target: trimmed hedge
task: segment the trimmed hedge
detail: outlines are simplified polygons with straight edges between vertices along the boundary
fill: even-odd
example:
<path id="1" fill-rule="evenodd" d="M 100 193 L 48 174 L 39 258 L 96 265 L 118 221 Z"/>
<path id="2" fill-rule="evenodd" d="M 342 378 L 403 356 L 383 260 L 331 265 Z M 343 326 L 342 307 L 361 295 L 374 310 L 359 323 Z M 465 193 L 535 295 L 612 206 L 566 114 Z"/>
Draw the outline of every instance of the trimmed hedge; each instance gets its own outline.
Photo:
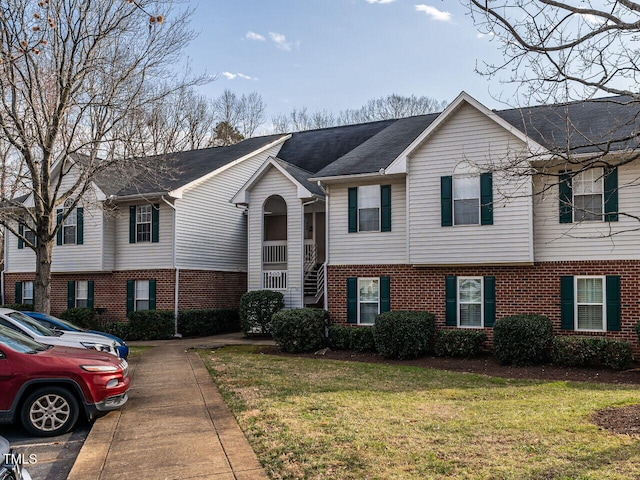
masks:
<path id="1" fill-rule="evenodd" d="M 178 317 L 178 331 L 185 337 L 207 336 L 240 331 L 240 322 L 238 309 L 226 308 L 218 309 L 201 309 L 180 311 Z"/>
<path id="2" fill-rule="evenodd" d="M 523 314 L 504 317 L 495 322 L 493 335 L 494 345 L 494 354 L 502 364 L 511 364 L 517 366 L 527 366 L 543 362 L 546 358 L 548 348 L 553 340 L 553 329 L 551 320 L 547 316 L 532 314 Z"/>
<path id="3" fill-rule="evenodd" d="M 378 352 L 388 358 L 408 359 L 417 357 L 426 354 L 432 346 L 435 334 L 435 315 L 428 312 L 414 311 L 391 311 L 380 314 L 376 318 L 374 329 L 375 346 Z"/>
<path id="4" fill-rule="evenodd" d="M 293 353 L 308 352 L 320 349 L 324 346 L 325 334 L 325 329 L 328 319 L 328 312 L 322 309 L 308 308 L 280 310 L 273 315 L 270 328 L 272 336 L 276 343 L 286 352 Z"/>
<path id="5" fill-rule="evenodd" d="M 157 310 L 142 310 L 129 313 L 129 340 L 154 340 L 169 339 L 173 337 L 174 333 L 174 313 L 171 311 Z"/>
<path id="6" fill-rule="evenodd" d="M 60 313 L 60 318 L 68 321 L 79 327 L 83 328 L 99 330 L 103 328 L 98 314 L 96 310 L 91 308 L 69 308 Z"/>
<path id="7" fill-rule="evenodd" d="M 0 307 L 5 308 L 21 311 L 34 311 L 34 305 L 32 304 L 15 303 L 13 304 L 9 304 L 1 305 Z"/>
<path id="8" fill-rule="evenodd" d="M 328 328 L 328 346 L 334 350 L 349 350 L 361 353 L 370 352 L 376 352 L 374 332 L 374 328 L 370 327 L 354 327 L 339 325 L 335 325 Z"/>
<path id="9" fill-rule="evenodd" d="M 635 326 L 635 330 L 638 337 L 639 343 L 640 341 L 640 321 L 638 321 Z"/>
<path id="10" fill-rule="evenodd" d="M 632 354 L 631 345 L 627 342 L 604 338 L 583 336 L 557 336 L 553 338 L 552 361 L 556 364 L 566 366 L 603 366 L 618 370 L 623 370 L 632 362 Z"/>
<path id="11" fill-rule="evenodd" d="M 239 312 L 242 331 L 246 334 L 270 334 L 270 325 L 273 314 L 284 308 L 284 297 L 282 293 L 269 290 L 258 290 L 245 293 L 241 298 Z"/>
<path id="12" fill-rule="evenodd" d="M 126 341 L 131 340 L 130 324 L 127 322 L 106 322 L 102 327 L 102 331 L 116 336 Z"/>
<path id="13" fill-rule="evenodd" d="M 456 357 L 471 358 L 476 356 L 481 352 L 483 344 L 487 340 L 487 336 L 484 332 L 475 330 L 443 330 L 437 332 L 434 348 L 435 355 L 441 357 Z"/>

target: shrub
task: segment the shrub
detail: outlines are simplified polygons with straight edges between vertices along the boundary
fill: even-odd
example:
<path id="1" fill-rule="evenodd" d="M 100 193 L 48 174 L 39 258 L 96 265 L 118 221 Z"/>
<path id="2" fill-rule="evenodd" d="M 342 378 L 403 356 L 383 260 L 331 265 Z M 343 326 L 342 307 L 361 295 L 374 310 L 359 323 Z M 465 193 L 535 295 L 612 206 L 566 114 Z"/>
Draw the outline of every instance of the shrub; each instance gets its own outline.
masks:
<path id="1" fill-rule="evenodd" d="M 552 323 L 548 317 L 541 315 L 527 314 L 504 317 L 496 321 L 494 325 L 494 353 L 501 364 L 512 364 L 518 366 L 526 366 L 543 362 L 546 357 L 547 350 L 552 341 L 553 335 Z"/>
<path id="2" fill-rule="evenodd" d="M 237 309 L 224 308 L 218 309 L 201 309 L 180 311 L 178 317 L 178 331 L 185 337 L 207 336 L 240 331 L 239 313 Z"/>
<path id="3" fill-rule="evenodd" d="M 270 323 L 273 315 L 284 308 L 284 297 L 282 293 L 268 290 L 257 290 L 245 293 L 241 299 L 239 312 L 242 331 L 246 334 L 270 334 Z"/>
<path id="4" fill-rule="evenodd" d="M 102 331 L 116 336 L 124 340 L 131 340 L 130 328 L 130 324 L 126 322 L 108 322 L 102 325 Z"/>
<path id="5" fill-rule="evenodd" d="M 552 359 L 555 364 L 567 366 L 603 366 L 618 370 L 622 370 L 627 367 L 632 360 L 632 353 L 630 344 L 626 342 L 603 338 L 582 336 L 558 336 L 553 339 Z"/>
<path id="6" fill-rule="evenodd" d="M 4 308 L 7 308 L 20 311 L 34 311 L 34 306 L 33 304 L 13 303 L 15 304 L 9 304 L 3 305 L 0 307 Z"/>
<path id="7" fill-rule="evenodd" d="M 102 327 L 97 311 L 91 308 L 70 308 L 62 311 L 59 317 L 70 322 L 79 327 L 84 328 L 100 330 Z"/>
<path id="8" fill-rule="evenodd" d="M 434 350 L 436 356 L 445 357 L 456 357 L 471 358 L 477 356 L 480 352 L 484 343 L 487 339 L 487 335 L 484 332 L 475 330 L 444 330 L 437 332 Z"/>
<path id="9" fill-rule="evenodd" d="M 174 332 L 174 313 L 171 311 L 155 310 L 142 310 L 129 313 L 129 330 L 130 340 L 156 340 L 173 338 Z"/>
<path id="10" fill-rule="evenodd" d="M 357 352 L 376 352 L 374 333 L 374 328 L 364 327 L 359 328 L 341 325 L 329 326 L 328 333 L 328 346 L 334 350 L 351 350 Z"/>
<path id="11" fill-rule="evenodd" d="M 404 359 L 417 357 L 426 353 L 431 347 L 435 333 L 435 316 L 429 312 L 411 311 L 393 311 L 383 313 L 377 316 L 374 331 L 375 344 L 377 351 L 386 357 Z"/>
<path id="12" fill-rule="evenodd" d="M 639 343 L 640 341 L 640 321 L 638 321 L 635 326 L 635 330 L 638 337 Z"/>
<path id="13" fill-rule="evenodd" d="M 322 309 L 306 308 L 282 310 L 274 314 L 271 321 L 271 333 L 275 341 L 284 351 L 292 353 L 307 352 L 317 350 L 323 347 L 325 336 L 325 328 L 328 318 L 328 312 Z"/>

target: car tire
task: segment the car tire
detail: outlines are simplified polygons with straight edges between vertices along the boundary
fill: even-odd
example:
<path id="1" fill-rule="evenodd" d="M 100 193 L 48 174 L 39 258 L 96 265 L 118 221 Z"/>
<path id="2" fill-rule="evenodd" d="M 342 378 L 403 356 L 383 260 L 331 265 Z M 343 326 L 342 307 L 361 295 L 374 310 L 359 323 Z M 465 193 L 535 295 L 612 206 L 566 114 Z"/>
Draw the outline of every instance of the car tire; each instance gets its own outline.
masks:
<path id="1" fill-rule="evenodd" d="M 79 416 L 79 404 L 72 392 L 65 388 L 52 386 L 40 388 L 29 395 L 22 404 L 21 413 L 21 421 L 24 428 L 33 435 L 46 437 L 60 435 L 69 431 L 75 424 Z"/>

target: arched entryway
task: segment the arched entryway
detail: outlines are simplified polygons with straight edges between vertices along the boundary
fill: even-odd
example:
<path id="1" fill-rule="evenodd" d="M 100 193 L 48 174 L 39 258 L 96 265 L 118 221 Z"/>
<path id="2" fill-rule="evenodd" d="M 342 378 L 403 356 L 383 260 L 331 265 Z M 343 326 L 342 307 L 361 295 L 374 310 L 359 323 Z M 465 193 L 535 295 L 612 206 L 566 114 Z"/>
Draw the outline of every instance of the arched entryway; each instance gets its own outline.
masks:
<path id="1" fill-rule="evenodd" d="M 263 215 L 262 256 L 262 288 L 273 290 L 287 290 L 288 247 L 287 249 L 287 205 L 285 200 L 279 195 L 272 195 L 264 202 L 262 214 Z"/>

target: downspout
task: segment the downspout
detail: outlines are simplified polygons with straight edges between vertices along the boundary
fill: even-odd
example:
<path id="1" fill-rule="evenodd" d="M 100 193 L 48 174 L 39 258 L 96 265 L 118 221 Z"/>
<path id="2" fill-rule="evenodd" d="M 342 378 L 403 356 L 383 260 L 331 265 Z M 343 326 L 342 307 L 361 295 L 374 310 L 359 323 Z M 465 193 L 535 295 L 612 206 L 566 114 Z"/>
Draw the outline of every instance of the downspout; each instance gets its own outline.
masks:
<path id="1" fill-rule="evenodd" d="M 174 337 L 182 338 L 182 335 L 178 333 L 179 291 L 179 269 L 177 265 L 177 253 L 176 249 L 177 235 L 177 211 L 175 206 L 166 199 L 163 194 L 160 199 L 171 208 L 174 210 L 174 224 L 172 253 L 173 259 L 173 264 L 175 273 L 174 288 Z"/>

